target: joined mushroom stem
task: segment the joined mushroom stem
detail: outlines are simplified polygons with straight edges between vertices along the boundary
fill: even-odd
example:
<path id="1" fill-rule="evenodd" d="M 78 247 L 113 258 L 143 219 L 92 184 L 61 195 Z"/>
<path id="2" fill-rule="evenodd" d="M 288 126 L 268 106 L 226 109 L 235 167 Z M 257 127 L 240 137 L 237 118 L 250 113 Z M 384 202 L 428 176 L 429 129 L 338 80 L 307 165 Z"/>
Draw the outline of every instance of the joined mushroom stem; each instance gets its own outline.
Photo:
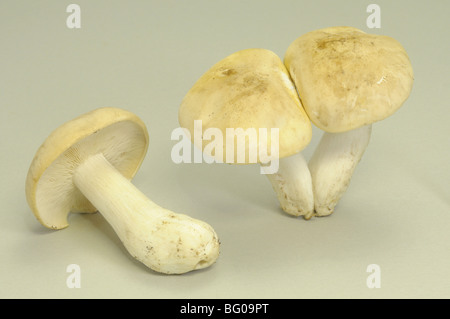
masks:
<path id="1" fill-rule="evenodd" d="M 73 175 L 73 182 L 85 197 L 93 204 L 112 227 L 130 254 L 150 268 L 156 271 L 169 274 L 176 274 L 207 267 L 214 263 L 219 253 L 219 243 L 217 235 L 211 226 L 204 222 L 182 214 L 178 214 L 163 208 L 153 202 L 140 191 L 126 178 L 100 153 L 90 157 L 77 168 Z"/>
<path id="2" fill-rule="evenodd" d="M 333 212 L 335 207 L 347 189 L 355 169 L 364 153 L 370 140 L 372 125 L 368 125 L 343 133 L 331 133 L 325 132 L 320 141 L 309 162 L 309 167 L 311 174 L 313 187 L 315 206 L 315 214 L 318 216 L 324 216 L 329 215 Z"/>
<path id="3" fill-rule="evenodd" d="M 301 153 L 296 154 L 279 160 L 279 170 L 275 173 L 266 175 L 271 183 L 274 190 L 278 198 L 281 208 L 287 213 L 294 216 L 302 216 L 306 219 L 310 219 L 314 213 L 314 201 L 311 176 L 309 171 L 308 164 Z"/>

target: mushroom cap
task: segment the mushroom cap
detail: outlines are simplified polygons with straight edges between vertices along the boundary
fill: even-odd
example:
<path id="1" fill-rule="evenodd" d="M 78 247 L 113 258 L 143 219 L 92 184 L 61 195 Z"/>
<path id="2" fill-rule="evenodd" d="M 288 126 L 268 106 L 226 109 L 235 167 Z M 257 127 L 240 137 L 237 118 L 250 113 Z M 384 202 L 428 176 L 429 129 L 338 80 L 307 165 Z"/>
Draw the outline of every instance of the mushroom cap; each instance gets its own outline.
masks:
<path id="1" fill-rule="evenodd" d="M 400 43 L 391 37 L 364 33 L 360 30 L 352 27 L 330 27 L 306 33 L 295 40 L 287 49 L 284 60 L 286 66 L 295 84 L 304 107 L 313 124 L 327 132 L 343 132 L 376 122 L 384 119 L 391 115 L 400 108 L 409 95 L 413 84 L 413 71 L 408 55 Z"/>
<path id="2" fill-rule="evenodd" d="M 83 212 L 90 213 L 98 211 L 76 187 L 72 180 L 72 176 L 77 167 L 89 156 L 102 153 L 111 164 L 128 179 L 132 179 L 141 165 L 148 148 L 148 134 L 145 124 L 133 113 L 118 108 L 107 107 L 97 109 L 82 115 L 60 126 L 51 133 L 37 151 L 30 166 L 26 180 L 26 196 L 28 203 L 34 214 L 41 224 L 52 229 L 61 229 L 68 226 L 67 217 L 70 212 Z"/>
<path id="3" fill-rule="evenodd" d="M 217 63 L 199 78 L 183 99 L 179 111 L 179 124 L 191 132 L 191 138 L 194 144 L 194 120 L 201 120 L 203 132 L 210 128 L 219 128 L 223 135 L 223 158 L 215 158 L 220 161 L 227 162 L 226 155 L 227 144 L 225 140 L 226 128 L 243 129 L 256 129 L 257 141 L 260 141 L 259 129 L 267 129 L 267 150 L 271 150 L 272 142 L 270 137 L 272 128 L 277 128 L 279 133 L 279 158 L 292 155 L 302 150 L 311 141 L 312 129 L 311 124 L 302 106 L 294 85 L 281 59 L 273 51 L 258 48 L 241 50 L 230 55 Z M 246 164 L 250 163 L 248 154 L 255 146 L 245 142 L 245 162 L 239 164 Z M 238 154 L 234 151 L 234 163 L 238 162 L 237 158 Z M 257 162 L 262 162 L 258 152 Z M 203 142 L 198 148 L 205 147 Z"/>

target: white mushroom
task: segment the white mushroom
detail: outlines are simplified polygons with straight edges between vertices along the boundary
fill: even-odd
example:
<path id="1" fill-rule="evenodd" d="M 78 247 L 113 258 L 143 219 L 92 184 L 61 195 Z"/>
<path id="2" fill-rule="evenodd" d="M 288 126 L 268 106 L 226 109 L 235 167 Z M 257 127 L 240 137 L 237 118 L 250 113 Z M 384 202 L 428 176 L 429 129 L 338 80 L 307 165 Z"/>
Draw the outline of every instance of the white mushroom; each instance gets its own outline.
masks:
<path id="1" fill-rule="evenodd" d="M 308 218 L 312 215 L 314 206 L 311 179 L 307 163 L 300 152 L 310 143 L 312 132 L 311 124 L 302 106 L 295 88 L 283 63 L 277 55 L 271 51 L 263 49 L 245 49 L 232 54 L 215 64 L 196 82 L 183 99 L 179 111 L 179 122 L 181 126 L 188 129 L 195 145 L 195 121 L 202 121 L 203 138 L 206 130 L 213 128 L 218 129 L 225 136 L 228 129 L 240 129 L 244 132 L 251 130 L 255 133 L 254 140 L 247 136 L 245 146 L 245 160 L 239 160 L 237 151 L 229 157 L 229 153 L 235 149 L 235 139 L 224 138 L 221 151 L 215 154 L 217 161 L 232 164 L 243 164 L 260 163 L 263 171 L 271 183 L 283 210 L 289 214 Z M 278 134 L 274 141 L 269 134 L 267 142 L 260 133 L 264 128 L 268 132 L 277 128 Z M 272 154 L 267 158 L 261 155 L 261 148 L 271 150 L 274 145 L 279 154 Z M 270 156 L 272 160 L 278 162 L 278 170 L 271 171 L 267 168 Z M 204 150 L 206 144 L 204 138 L 197 147 Z M 252 154 L 257 154 L 253 162 Z"/>
<path id="2" fill-rule="evenodd" d="M 217 235 L 210 225 L 182 214 L 178 214 L 158 206 L 135 187 L 130 181 L 134 176 L 144 159 L 148 146 L 148 132 L 143 122 L 134 114 L 118 108 L 99 108 L 64 124 L 51 133 L 36 153 L 29 170 L 26 182 L 26 197 L 33 212 L 39 221 L 45 226 L 52 229 L 61 229 L 68 226 L 67 219 L 69 212 L 100 212 L 112 227 L 130 254 L 148 267 L 158 272 L 169 274 L 178 274 L 207 267 L 216 261 L 219 253 L 219 243 Z"/>
<path id="3" fill-rule="evenodd" d="M 384 119 L 397 111 L 408 97 L 412 88 L 413 80 L 413 70 L 406 51 L 398 41 L 386 36 L 368 34 L 351 27 L 333 27 L 309 32 L 296 39 L 289 47 L 286 53 L 284 62 L 295 84 L 304 107 L 313 124 L 325 131 L 321 140 L 309 163 L 312 178 L 315 201 L 315 215 L 322 216 L 331 214 L 350 183 L 351 177 L 369 142 L 373 123 Z"/>

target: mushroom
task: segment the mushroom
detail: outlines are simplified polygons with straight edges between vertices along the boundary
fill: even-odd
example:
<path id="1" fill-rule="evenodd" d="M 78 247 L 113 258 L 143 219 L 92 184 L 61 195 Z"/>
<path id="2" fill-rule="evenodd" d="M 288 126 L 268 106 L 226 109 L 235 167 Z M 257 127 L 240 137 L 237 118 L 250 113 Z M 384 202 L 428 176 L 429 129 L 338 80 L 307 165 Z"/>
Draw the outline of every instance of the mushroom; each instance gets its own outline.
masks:
<path id="1" fill-rule="evenodd" d="M 51 229 L 62 229 L 68 226 L 68 212 L 81 212 L 92 213 L 98 210 L 112 227 L 130 254 L 148 267 L 160 273 L 178 274 L 207 267 L 214 263 L 219 253 L 219 243 L 217 235 L 210 225 L 182 214 L 178 214 L 159 206 L 149 199 L 130 182 L 141 165 L 148 148 L 148 133 L 145 125 L 135 114 L 121 109 L 108 107 L 97 109 L 76 118 L 62 125 L 52 132 L 38 150 L 30 166 L 26 181 L 26 197 L 32 211 L 41 224 Z"/>
<path id="2" fill-rule="evenodd" d="M 323 216 L 331 214 L 340 199 L 346 191 L 353 173 L 369 142 L 373 123 L 383 120 L 398 110 L 409 96 L 413 82 L 413 70 L 406 51 L 399 42 L 388 36 L 369 34 L 352 27 L 331 27 L 306 33 L 295 40 L 289 47 L 285 55 L 284 62 L 295 84 L 304 107 L 313 124 L 324 131 L 323 135 L 309 162 L 313 185 L 316 215 Z"/>
<path id="3" fill-rule="evenodd" d="M 211 155 L 216 161 L 231 164 L 245 164 L 260 163 L 261 172 L 267 176 L 277 196 L 282 209 L 289 214 L 308 218 L 312 215 L 314 207 L 311 178 L 307 164 L 301 152 L 310 143 L 312 132 L 311 124 L 302 106 L 295 88 L 281 59 L 273 51 L 257 48 L 241 50 L 230 55 L 218 62 L 199 78 L 183 99 L 179 111 L 179 124 L 189 132 L 193 144 L 203 151 L 208 144 L 202 143 L 211 138 L 208 129 L 215 129 L 222 133 L 223 140 L 219 143 L 223 149 L 218 149 Z M 234 151 L 238 146 L 242 149 L 243 140 L 239 141 L 239 135 L 229 137 L 228 133 L 231 129 L 245 134 L 245 156 Z M 196 132 L 195 121 L 201 121 L 201 132 Z M 194 139 L 195 134 L 201 135 L 201 139 Z M 273 129 L 279 133 L 272 136 Z M 271 149 L 270 155 L 263 152 Z"/>

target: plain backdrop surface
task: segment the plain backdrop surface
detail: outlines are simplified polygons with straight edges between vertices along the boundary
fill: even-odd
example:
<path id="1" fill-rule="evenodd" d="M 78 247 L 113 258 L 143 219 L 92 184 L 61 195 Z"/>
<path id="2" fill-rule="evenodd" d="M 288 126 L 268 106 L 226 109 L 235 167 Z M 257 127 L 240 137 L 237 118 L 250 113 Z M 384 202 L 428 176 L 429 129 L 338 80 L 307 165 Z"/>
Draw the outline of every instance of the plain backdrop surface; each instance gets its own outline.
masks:
<path id="1" fill-rule="evenodd" d="M 6 298 L 450 298 L 450 217 L 449 80 L 448 1 L 376 1 L 381 9 L 381 29 L 369 29 L 366 24 L 368 1 L 195 1 L 75 1 L 81 8 L 81 29 L 69 29 L 66 25 L 68 1 L 0 1 L 0 86 L 1 130 L 0 297 Z M 415 76 L 413 91 L 403 107 L 391 117 L 374 125 L 371 141 L 345 195 L 332 216 L 307 220 L 288 216 L 282 212 L 269 182 L 256 165 L 238 166 L 219 164 L 174 164 L 170 156 L 172 147 L 171 132 L 178 127 L 178 108 L 183 97 L 198 78 L 216 62 L 237 50 L 257 47 L 272 50 L 282 58 L 289 44 L 299 36 L 315 29 L 340 25 L 354 26 L 366 32 L 389 35 L 403 44 L 411 59 Z M 131 258 L 101 214 L 69 216 L 70 227 L 59 231 L 47 230 L 35 219 L 25 200 L 25 178 L 34 153 L 51 131 L 61 124 L 81 114 L 102 106 L 121 107 L 137 114 L 148 126 L 150 142 L 147 156 L 133 183 L 160 206 L 204 220 L 214 227 L 221 240 L 221 254 L 216 264 L 208 269 L 177 276 L 157 274 Z M 69 288 L 67 266 L 77 264 L 81 271 L 81 288 Z M 381 288 L 367 287 L 368 265 L 380 266 Z M 322 133 L 314 126 L 312 143 L 302 152 L 308 160 Z"/>

